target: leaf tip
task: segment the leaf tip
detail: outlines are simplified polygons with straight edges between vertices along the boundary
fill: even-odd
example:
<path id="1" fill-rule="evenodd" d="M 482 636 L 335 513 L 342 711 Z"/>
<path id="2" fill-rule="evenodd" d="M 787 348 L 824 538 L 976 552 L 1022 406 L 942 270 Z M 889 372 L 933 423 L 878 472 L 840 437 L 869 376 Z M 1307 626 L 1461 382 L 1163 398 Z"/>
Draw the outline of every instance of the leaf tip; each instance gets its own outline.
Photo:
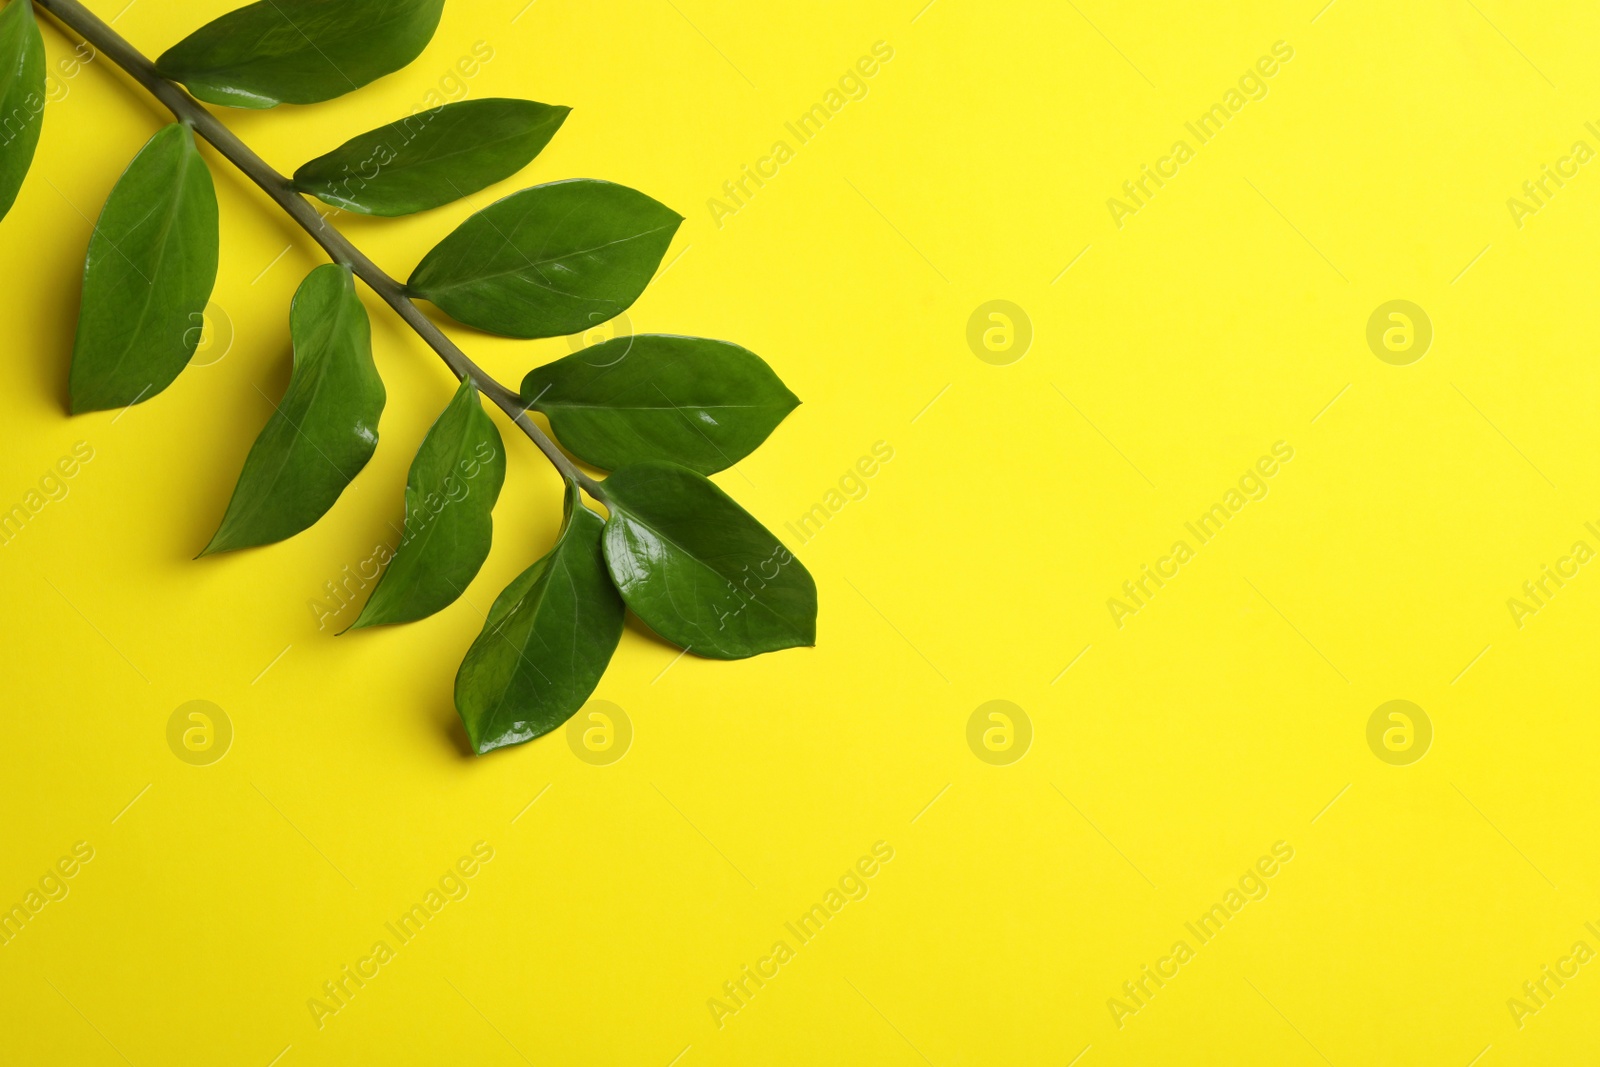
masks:
<path id="1" fill-rule="evenodd" d="M 70 416 L 89 414 L 97 411 L 108 410 L 114 407 L 126 407 L 131 405 L 107 403 L 91 395 L 86 395 L 86 391 L 69 378 L 67 402 L 67 409 Z"/>
<path id="2" fill-rule="evenodd" d="M 466 733 L 468 742 L 475 757 L 481 757 L 494 750 L 503 747 L 506 743 L 504 737 L 486 736 L 481 736 L 467 725 L 466 716 L 462 714 L 463 727 Z"/>
<path id="3" fill-rule="evenodd" d="M 377 617 L 380 613 L 373 610 L 373 599 L 371 597 L 353 622 L 335 634 L 335 636 L 340 636 L 353 630 L 360 630 L 405 620 L 389 619 Z"/>
<path id="4" fill-rule="evenodd" d="M 208 543 L 193 559 L 198 560 L 216 554 L 232 551 L 239 548 L 249 546 L 237 543 L 226 528 L 226 521 L 223 526 L 220 526 Z"/>

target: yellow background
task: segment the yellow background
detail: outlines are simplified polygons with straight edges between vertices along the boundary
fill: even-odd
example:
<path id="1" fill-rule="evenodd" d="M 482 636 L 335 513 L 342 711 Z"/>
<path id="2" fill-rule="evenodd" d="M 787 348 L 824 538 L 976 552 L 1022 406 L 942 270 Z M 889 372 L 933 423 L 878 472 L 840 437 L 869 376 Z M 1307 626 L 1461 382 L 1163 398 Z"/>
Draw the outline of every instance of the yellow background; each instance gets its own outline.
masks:
<path id="1" fill-rule="evenodd" d="M 451 0 L 435 40 L 410 68 L 331 104 L 224 118 L 281 171 L 453 88 L 573 105 L 566 127 L 525 174 L 464 202 L 408 219 L 336 222 L 398 277 L 467 214 L 525 183 L 603 176 L 644 190 L 686 215 L 664 273 L 629 313 L 634 329 L 726 337 L 761 353 L 805 402 L 761 449 L 717 481 L 796 549 L 820 587 L 819 646 L 731 664 L 684 658 L 632 625 L 595 696 L 625 709 L 635 736 L 619 763 L 589 766 L 559 734 L 481 759 L 468 757 L 450 694 L 455 670 L 496 592 L 549 546 L 558 521 L 559 481 L 526 440 L 514 437 L 493 555 L 462 601 L 421 624 L 334 638 L 307 605 L 393 533 L 410 455 L 453 384 L 438 359 L 371 298 L 377 360 L 390 391 L 378 454 L 324 521 L 285 544 L 198 562 L 250 444 L 287 379 L 287 301 L 320 253 L 215 155 L 224 251 L 214 302 L 234 336 L 157 398 L 127 411 L 67 419 L 63 401 L 83 250 L 106 191 L 166 115 L 102 60 L 59 82 L 34 167 L 0 240 L 8 335 L 0 370 L 0 507 L 19 502 L 78 440 L 96 456 L 0 553 L 6 715 L 0 728 L 0 904 L 18 902 L 76 841 L 95 856 L 0 954 L 0 1062 L 23 1064 L 1048 1064 L 1541 1064 L 1576 1061 L 1593 1048 L 1600 965 L 1592 962 L 1519 1027 L 1506 1003 L 1600 924 L 1595 703 L 1600 566 L 1591 563 L 1518 628 L 1506 602 L 1600 523 L 1596 263 L 1600 164 L 1589 163 L 1519 228 L 1506 203 L 1600 121 L 1600 15 L 1580 5 L 1449 0 L 1133 5 L 884 0 L 769 6 L 693 0 Z M 495 850 L 469 887 L 319 1030 L 307 1005 L 479 840 Z M 1135 616 L 1116 626 L 1106 605 L 1280 439 L 1295 458 Z M 1280 40 L 1295 52 L 1253 100 L 1120 230 L 1105 205 Z M 779 174 L 719 227 L 706 205 L 879 40 L 895 55 Z M 721 1028 L 707 1005 L 880 840 L 895 858 Z M 1436 336 L 1420 362 L 1391 367 L 1367 348 L 1367 317 L 1393 298 L 1424 307 Z M 116 28 L 152 56 L 232 3 L 135 0 Z M 1423 707 L 1435 736 L 1421 762 L 1391 767 L 1367 747 L 1367 718 L 1392 698 Z M 166 743 L 172 710 L 199 698 L 224 708 L 235 738 L 220 763 L 187 766 Z M 968 316 L 994 298 L 1025 308 L 1035 336 L 1023 359 L 997 367 L 967 347 Z M 1022 707 L 1034 732 L 1024 759 L 993 767 L 967 747 L 968 717 L 996 698 Z M 1295 855 L 1209 945 L 1184 930 L 1279 840 Z M 881 440 L 895 457 L 805 545 L 787 529 Z M 1120 1028 L 1106 1003 L 1182 938 L 1196 957 Z M 569 350 L 565 339 L 516 344 L 452 329 L 504 381 Z M 470 79 L 445 80 L 479 40 L 494 54 Z M 76 42 L 45 19 L 52 63 Z M 109 19 L 126 0 L 90 0 Z"/>

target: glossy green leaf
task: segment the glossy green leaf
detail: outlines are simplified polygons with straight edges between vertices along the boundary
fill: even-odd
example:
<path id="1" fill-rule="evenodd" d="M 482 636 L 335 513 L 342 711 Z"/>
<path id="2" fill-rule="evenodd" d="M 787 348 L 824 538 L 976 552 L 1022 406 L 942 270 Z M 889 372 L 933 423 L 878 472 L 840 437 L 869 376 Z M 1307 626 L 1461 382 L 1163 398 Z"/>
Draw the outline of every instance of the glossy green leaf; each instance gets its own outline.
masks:
<path id="1" fill-rule="evenodd" d="M 458 321 L 491 332 L 524 339 L 572 334 L 609 320 L 630 306 L 648 284 L 683 217 L 642 193 L 605 181 L 582 179 L 541 185 L 513 194 L 472 215 L 428 254 L 413 273 L 407 286 L 412 294 L 431 301 Z"/>
<path id="2" fill-rule="evenodd" d="M 410 468 L 405 495 L 406 513 L 404 537 L 353 627 L 410 622 L 435 613 L 455 601 L 479 571 L 491 548 L 493 510 L 505 477 L 505 452 L 499 432 L 481 405 L 478 391 L 470 378 L 463 381 L 449 405 L 429 429 Z"/>
<path id="3" fill-rule="evenodd" d="M 620 640 L 625 606 L 608 577 L 600 546 L 603 520 L 583 505 L 569 484 L 564 527 L 553 549 L 505 588 L 492 607 L 481 632 L 464 659 L 456 678 L 455 701 L 472 745 L 477 753 L 533 739 L 560 726 L 585 703 L 600 679 Z"/>
<path id="4" fill-rule="evenodd" d="M 727 468 L 754 450 L 799 402 L 761 358 L 738 345 L 716 340 L 665 335 L 621 336 L 533 370 L 522 381 L 522 401 L 547 416 L 558 439 L 573 455 L 607 471 L 632 463 L 664 458 L 705 475 Z"/>
<path id="5" fill-rule="evenodd" d="M 155 63 L 160 75 L 181 82 L 199 100 L 228 106 L 259 109 L 283 103 L 308 104 L 335 98 L 406 66 L 422 52 L 437 28 L 445 0 L 261 0 L 218 17 L 167 50 Z"/>
<path id="6" fill-rule="evenodd" d="M 30 0 L 11 0 L 0 14 L 0 219 L 10 211 L 30 166 L 40 134 L 46 101 L 45 54 L 41 35 Z"/>
<path id="7" fill-rule="evenodd" d="M 89 242 L 69 385 L 73 413 L 127 406 L 146 399 L 166 388 L 187 365 L 200 339 L 202 318 L 218 272 L 218 208 L 212 179 L 189 127 L 174 123 L 159 131 L 142 149 L 112 189 Z"/>
<path id="8" fill-rule="evenodd" d="M 387 395 L 372 358 L 369 320 L 356 293 L 352 273 L 342 265 L 328 264 L 314 269 L 300 286 L 292 302 L 290 324 L 293 343 L 293 369 L 287 391 L 251 449 L 220 527 L 202 555 L 280 541 L 309 527 L 325 513 L 370 458 L 378 442 L 378 423 Z"/>
<path id="9" fill-rule="evenodd" d="M 709 480 L 683 467 L 660 461 L 625 466 L 602 483 L 610 515 L 602 542 L 609 571 L 628 606 L 660 636 L 701 656 L 729 659 L 815 643 L 817 588 L 808 571 L 773 535 Z"/>
<path id="10" fill-rule="evenodd" d="M 363 214 L 398 217 L 447 204 L 509 177 L 533 160 L 561 126 L 571 108 L 515 99 L 465 100 L 428 110 L 353 138 L 334 151 L 306 163 L 294 174 L 295 187 L 330 204 Z"/>

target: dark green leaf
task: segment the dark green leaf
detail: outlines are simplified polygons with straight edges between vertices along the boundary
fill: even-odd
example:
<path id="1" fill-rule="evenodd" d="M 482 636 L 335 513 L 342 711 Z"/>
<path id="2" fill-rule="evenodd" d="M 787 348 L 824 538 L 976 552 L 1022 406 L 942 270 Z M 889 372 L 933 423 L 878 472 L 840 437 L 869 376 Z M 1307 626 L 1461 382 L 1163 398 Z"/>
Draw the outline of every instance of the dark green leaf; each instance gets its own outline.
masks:
<path id="1" fill-rule="evenodd" d="M 409 622 L 432 614 L 454 602 L 478 572 L 491 547 L 493 510 L 505 477 L 505 452 L 498 430 L 481 406 L 477 389 L 470 378 L 463 381 L 454 398 L 428 431 L 410 468 L 405 496 L 406 514 L 404 537 L 353 627 Z"/>
<path id="2" fill-rule="evenodd" d="M 413 273 L 407 286 L 413 294 L 428 299 L 459 321 L 490 332 L 526 339 L 575 333 L 608 320 L 629 307 L 647 285 L 683 218 L 643 193 L 605 181 L 580 179 L 538 186 L 510 195 L 470 217 L 426 256 Z"/>
<path id="3" fill-rule="evenodd" d="M 815 643 L 816 585 L 807 570 L 773 535 L 709 480 L 673 463 L 650 462 L 623 467 L 603 483 L 609 515 L 603 541 L 608 569 L 629 608 L 662 637 L 702 656 L 729 659 Z"/>
<path id="4" fill-rule="evenodd" d="M 217 275 L 219 243 L 217 202 L 212 180 L 188 127 L 173 123 L 156 134 L 134 159 L 112 190 L 89 241 L 78 324 L 70 374 L 71 410 L 76 413 L 126 406 L 154 396 L 169 385 L 189 362 L 201 336 L 199 327 Z"/>
<path id="5" fill-rule="evenodd" d="M 441 17 L 444 0 L 262 0 L 222 15 L 167 50 L 155 63 L 160 75 L 183 83 L 194 97 L 211 103 L 244 108 L 269 108 L 281 103 L 308 104 L 335 98 L 402 68 L 418 56 L 431 39 Z"/>
<path id="6" fill-rule="evenodd" d="M 625 606 L 608 578 L 599 542 L 604 522 L 578 499 L 575 489 L 568 485 L 564 527 L 553 549 L 504 589 L 489 612 L 483 629 L 465 657 L 456 679 L 455 701 L 472 745 L 479 754 L 498 747 L 523 742 L 553 730 L 573 715 L 591 695 L 620 640 Z"/>
<path id="7" fill-rule="evenodd" d="M 722 470 L 752 452 L 799 402 L 763 360 L 740 346 L 718 340 L 662 335 L 621 336 L 531 371 L 521 384 L 524 403 L 547 415 L 560 442 L 580 459 L 606 470 L 654 459 L 667 459 L 704 475 Z"/>
<path id="8" fill-rule="evenodd" d="M 515 99 L 467 100 L 427 110 L 356 137 L 339 148 L 300 167 L 293 176 L 296 187 L 333 205 L 364 214 L 399 217 L 452 202 L 515 174 L 537 156 L 561 126 L 571 108 Z"/>
<path id="9" fill-rule="evenodd" d="M 294 296 L 290 318 L 294 365 L 287 391 L 249 453 L 221 526 L 202 555 L 280 541 L 309 527 L 325 513 L 370 458 L 378 442 L 377 425 L 387 395 L 372 359 L 369 320 L 355 290 L 351 270 L 334 263 L 313 269 Z"/>
<path id="10" fill-rule="evenodd" d="M 46 99 L 45 56 L 42 39 L 30 0 L 10 0 L 0 18 L 0 219 L 9 212 L 31 164 L 41 129 Z"/>

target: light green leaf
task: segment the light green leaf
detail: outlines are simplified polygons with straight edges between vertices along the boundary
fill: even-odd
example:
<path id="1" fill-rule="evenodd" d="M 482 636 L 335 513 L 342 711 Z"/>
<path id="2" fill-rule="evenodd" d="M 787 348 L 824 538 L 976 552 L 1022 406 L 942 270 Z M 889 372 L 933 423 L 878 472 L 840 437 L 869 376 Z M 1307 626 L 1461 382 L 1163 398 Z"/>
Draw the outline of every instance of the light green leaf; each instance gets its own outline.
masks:
<path id="1" fill-rule="evenodd" d="M 572 454 L 602 469 L 613 470 L 626 464 L 664 458 L 705 475 L 727 468 L 754 450 L 799 402 L 762 358 L 737 345 L 717 340 L 663 335 L 621 336 L 530 371 L 522 383 L 522 401 L 547 416 L 558 439 Z"/>
<path id="2" fill-rule="evenodd" d="M 437 28 L 445 0 L 261 0 L 218 17 L 167 50 L 155 63 L 160 75 L 181 82 L 199 100 L 228 106 L 259 109 L 283 103 L 308 104 L 335 98 L 406 66 L 422 52 Z"/>
<path id="3" fill-rule="evenodd" d="M 623 602 L 608 578 L 599 543 L 604 521 L 582 503 L 569 483 L 566 496 L 564 527 L 553 549 L 506 587 L 492 606 L 483 629 L 467 653 L 456 678 L 455 702 L 476 753 L 529 740 L 559 727 L 588 700 L 620 641 L 624 614 Z"/>
<path id="4" fill-rule="evenodd" d="M 463 101 L 427 110 L 353 138 L 337 149 L 301 166 L 293 176 L 296 187 L 333 205 L 364 214 L 397 217 L 450 203 L 513 175 L 534 159 L 559 129 L 571 109 L 524 100 L 493 98 Z"/>
<path id="5" fill-rule="evenodd" d="M 412 274 L 407 287 L 412 294 L 431 301 L 460 322 L 507 337 L 536 338 L 575 333 L 611 319 L 633 303 L 651 279 L 683 217 L 642 193 L 605 181 L 581 179 L 536 186 L 507 197 L 472 215 L 428 254 Z"/>
<path id="6" fill-rule="evenodd" d="M 372 358 L 369 320 L 355 290 L 351 270 L 335 263 L 313 269 L 294 296 L 290 317 L 294 365 L 287 391 L 251 449 L 221 525 L 202 555 L 280 541 L 311 526 L 333 505 L 346 486 L 369 460 L 378 442 L 378 422 L 387 395 Z"/>
<path id="7" fill-rule="evenodd" d="M 353 627 L 410 622 L 430 615 L 453 603 L 471 582 L 489 553 L 492 537 L 492 513 L 505 477 L 505 452 L 499 432 L 481 405 L 478 391 L 470 378 L 464 379 L 451 402 L 428 431 L 411 466 L 405 494 L 406 515 L 404 537 Z"/>
<path id="8" fill-rule="evenodd" d="M 704 657 L 730 659 L 815 643 L 817 596 L 815 582 L 801 563 L 765 528 L 709 480 L 685 468 L 670 463 L 650 462 L 623 467 L 602 483 L 609 514 L 603 541 L 608 570 L 630 609 L 663 638 Z"/>
<path id="9" fill-rule="evenodd" d="M 42 126 L 42 118 L 46 103 L 45 54 L 41 35 L 30 0 L 10 0 L 0 18 L 0 219 L 9 213 L 32 162 Z"/>
<path id="10" fill-rule="evenodd" d="M 142 149 L 112 189 L 89 242 L 69 386 L 73 413 L 122 407 L 145 400 L 166 388 L 187 365 L 200 339 L 202 318 L 217 275 L 219 247 L 217 202 L 212 179 L 189 127 L 174 123 L 159 131 Z"/>

